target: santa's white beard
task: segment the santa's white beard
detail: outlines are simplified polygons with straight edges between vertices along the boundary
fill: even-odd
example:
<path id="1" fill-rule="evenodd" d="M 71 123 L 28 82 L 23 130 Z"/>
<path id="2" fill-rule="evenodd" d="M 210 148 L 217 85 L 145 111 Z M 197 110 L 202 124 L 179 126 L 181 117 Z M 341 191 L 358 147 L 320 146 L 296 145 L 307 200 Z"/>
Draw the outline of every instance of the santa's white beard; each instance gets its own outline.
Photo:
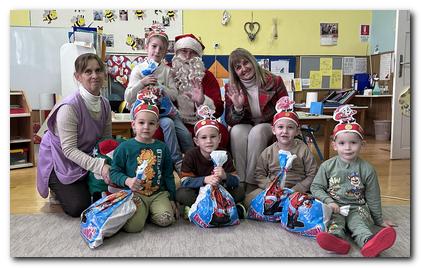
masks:
<path id="1" fill-rule="evenodd" d="M 175 56 L 172 61 L 172 71 L 175 82 L 178 90 L 178 95 L 176 99 L 178 108 L 179 114 L 182 119 L 184 123 L 194 125 L 200 118 L 196 115 L 195 104 L 191 99 L 183 93 L 191 92 L 192 86 L 192 81 L 196 79 L 201 82 L 205 74 L 205 68 L 201 58 L 195 57 L 189 60 L 184 60 L 177 56 Z"/>
<path id="2" fill-rule="evenodd" d="M 178 56 L 174 56 L 172 63 L 172 71 L 177 88 L 180 93 L 187 92 L 191 92 L 192 82 L 193 80 L 197 80 L 201 82 L 205 74 L 205 69 L 204 64 L 200 57 L 194 57 L 189 60 L 183 60 Z"/>

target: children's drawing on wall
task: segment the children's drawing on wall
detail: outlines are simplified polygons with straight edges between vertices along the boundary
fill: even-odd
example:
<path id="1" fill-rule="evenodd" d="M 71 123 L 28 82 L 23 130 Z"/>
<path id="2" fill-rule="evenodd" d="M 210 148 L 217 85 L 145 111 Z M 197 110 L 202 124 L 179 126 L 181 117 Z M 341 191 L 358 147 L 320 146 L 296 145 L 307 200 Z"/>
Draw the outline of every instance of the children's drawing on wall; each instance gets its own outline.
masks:
<path id="1" fill-rule="evenodd" d="M 105 43 L 106 47 L 112 47 L 110 48 L 114 47 L 114 35 L 112 34 L 104 34 L 103 36 Z"/>
<path id="2" fill-rule="evenodd" d="M 57 20 L 58 16 L 57 15 L 57 11 L 55 10 L 44 10 L 43 19 L 43 21 L 46 21 L 48 25 L 49 24 L 54 20 Z"/>
<path id="3" fill-rule="evenodd" d="M 76 27 L 81 27 L 86 26 L 86 21 L 84 15 L 80 14 L 76 14 L 78 15 L 73 16 L 71 20 L 72 25 Z"/>
<path id="4" fill-rule="evenodd" d="M 134 10 L 135 19 L 136 18 L 139 20 L 143 20 L 145 16 L 145 12 L 142 10 Z"/>
<path id="5" fill-rule="evenodd" d="M 174 21 L 176 17 L 177 11 L 175 10 L 168 10 L 166 13 L 169 18 L 169 19 Z"/>
<path id="6" fill-rule="evenodd" d="M 102 21 L 103 19 L 103 11 L 101 10 L 93 10 L 93 17 L 94 21 Z"/>
<path id="7" fill-rule="evenodd" d="M 128 34 L 126 40 L 126 44 L 132 48 L 132 50 L 138 50 L 143 49 L 142 46 L 144 47 L 144 41 L 132 34 Z"/>
<path id="8" fill-rule="evenodd" d="M 320 45 L 330 46 L 331 45 L 337 45 L 338 33 L 338 23 L 320 23 Z"/>
<path id="9" fill-rule="evenodd" d="M 154 24 L 159 24 L 168 35 L 169 40 L 174 40 L 175 36 L 182 34 L 183 10 L 167 10 L 141 9 L 137 10 L 133 9 L 106 8 L 100 9 L 93 9 L 77 10 L 73 9 L 55 10 L 31 10 L 30 17 L 32 27 L 56 27 L 67 28 L 72 26 L 97 28 L 102 26 L 102 34 L 109 36 L 106 40 L 107 53 L 130 53 L 134 52 L 145 53 L 145 38 L 150 30 L 148 27 Z M 169 48 L 169 52 L 173 54 L 173 45 L 170 41 Z M 128 38 L 128 35 L 134 36 Z"/>
<path id="10" fill-rule="evenodd" d="M 166 16 L 162 16 L 162 22 L 163 26 L 170 26 L 170 18 Z"/>
<path id="11" fill-rule="evenodd" d="M 119 17 L 121 21 L 128 21 L 128 10 L 119 10 Z"/>
<path id="12" fill-rule="evenodd" d="M 105 10 L 105 12 L 104 16 L 105 22 L 114 22 L 116 17 L 115 12 L 115 10 Z"/>
<path id="13" fill-rule="evenodd" d="M 175 40 L 169 40 L 168 51 L 168 53 L 172 53 L 176 52 L 174 50 Z"/>
<path id="14" fill-rule="evenodd" d="M 259 61 L 258 59 L 258 64 L 264 69 L 270 71 L 269 63 L 269 59 L 260 59 Z"/>

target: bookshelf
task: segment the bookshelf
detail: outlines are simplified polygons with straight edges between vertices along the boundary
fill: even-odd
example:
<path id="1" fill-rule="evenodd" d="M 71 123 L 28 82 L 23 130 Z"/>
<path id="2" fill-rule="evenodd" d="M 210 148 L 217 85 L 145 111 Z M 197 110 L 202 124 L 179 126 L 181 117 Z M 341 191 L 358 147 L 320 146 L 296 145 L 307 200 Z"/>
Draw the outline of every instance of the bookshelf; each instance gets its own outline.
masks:
<path id="1" fill-rule="evenodd" d="M 33 134 L 32 123 L 31 108 L 27 101 L 24 91 L 20 90 L 10 91 L 10 169 L 22 168 L 27 167 L 31 167 L 35 165 L 34 156 Z"/>

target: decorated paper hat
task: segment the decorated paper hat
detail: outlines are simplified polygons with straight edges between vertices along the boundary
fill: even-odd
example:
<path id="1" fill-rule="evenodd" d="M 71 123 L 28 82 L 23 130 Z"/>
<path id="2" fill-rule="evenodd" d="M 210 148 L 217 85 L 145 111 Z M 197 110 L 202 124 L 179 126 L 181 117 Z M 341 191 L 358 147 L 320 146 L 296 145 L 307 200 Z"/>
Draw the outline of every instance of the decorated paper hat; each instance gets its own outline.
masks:
<path id="1" fill-rule="evenodd" d="M 276 104 L 275 108 L 277 112 L 274 117 L 273 120 L 273 125 L 274 125 L 281 119 L 285 119 L 289 120 L 293 122 L 297 125 L 298 128 L 299 124 L 299 120 L 298 116 L 293 110 L 294 101 L 290 100 L 288 96 L 284 96 L 279 99 Z"/>
<path id="2" fill-rule="evenodd" d="M 194 132 L 197 137 L 197 133 L 201 130 L 205 128 L 211 127 L 217 129 L 219 133 L 219 130 L 218 123 L 213 115 L 216 112 L 207 106 L 206 105 L 202 105 L 197 109 L 197 114 L 203 118 L 205 118 L 197 122 L 194 126 Z"/>
<path id="3" fill-rule="evenodd" d="M 147 36 L 148 41 L 151 37 L 158 36 L 160 36 L 166 39 L 166 40 L 168 44 L 169 39 L 167 34 L 165 33 L 165 29 L 163 25 L 158 23 L 157 23 L 150 25 L 150 31 Z"/>
<path id="4" fill-rule="evenodd" d="M 333 117 L 334 120 L 339 122 L 335 127 L 333 131 L 334 139 L 339 133 L 348 132 L 353 132 L 357 134 L 363 139 L 363 135 L 364 133 L 363 129 L 356 121 L 352 116 L 358 112 L 354 110 L 348 105 L 342 105 L 337 108 L 334 112 Z"/>
<path id="5" fill-rule="evenodd" d="M 203 55 L 203 51 L 205 47 L 202 43 L 197 37 L 192 34 L 183 34 L 185 35 L 180 35 L 175 37 L 175 41 L 174 50 L 176 53 L 178 49 L 187 48 L 194 50 L 200 57 Z"/>
<path id="6" fill-rule="evenodd" d="M 159 117 L 159 109 L 156 103 L 157 96 L 156 96 L 149 90 L 145 90 L 140 92 L 139 93 L 136 100 L 131 109 L 131 119 L 133 120 L 135 119 L 137 114 L 142 111 L 153 113 L 158 119 Z"/>

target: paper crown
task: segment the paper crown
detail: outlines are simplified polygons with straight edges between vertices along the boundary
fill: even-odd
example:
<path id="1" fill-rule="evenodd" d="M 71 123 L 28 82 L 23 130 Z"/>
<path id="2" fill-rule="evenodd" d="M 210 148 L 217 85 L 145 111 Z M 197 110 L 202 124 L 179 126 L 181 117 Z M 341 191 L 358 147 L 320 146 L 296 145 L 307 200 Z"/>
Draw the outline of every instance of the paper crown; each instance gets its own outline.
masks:
<path id="1" fill-rule="evenodd" d="M 169 39 L 167 34 L 165 32 L 165 28 L 162 24 L 156 23 L 154 23 L 149 27 L 150 31 L 147 35 L 147 37 L 148 41 L 151 37 L 156 36 L 160 36 L 165 38 L 168 43 L 168 41 Z"/>
<path id="2" fill-rule="evenodd" d="M 288 96 L 284 96 L 279 99 L 276 104 L 275 108 L 277 112 L 274 117 L 273 120 L 273 125 L 274 125 L 281 119 L 285 119 L 289 120 L 293 122 L 298 126 L 299 126 L 299 120 L 298 115 L 294 112 L 293 111 L 293 106 L 295 102 L 292 100 L 290 100 Z"/>
<path id="3" fill-rule="evenodd" d="M 156 103 L 157 96 L 152 93 L 152 91 L 148 90 L 142 90 L 137 96 L 137 98 L 131 109 L 131 119 L 133 120 L 135 119 L 137 114 L 142 111 L 153 113 L 158 119 L 159 117 L 159 109 Z"/>
<path id="4" fill-rule="evenodd" d="M 200 57 L 203 55 L 203 51 L 205 47 L 202 43 L 197 37 L 192 34 L 183 34 L 185 35 L 180 35 L 175 37 L 175 41 L 174 50 L 176 53 L 178 49 L 187 48 L 194 50 Z"/>
<path id="5" fill-rule="evenodd" d="M 346 132 L 353 132 L 357 134 L 363 139 L 363 135 L 364 133 L 363 129 L 356 121 L 352 116 L 358 112 L 354 110 L 348 105 L 341 105 L 343 106 L 339 106 L 334 112 L 333 115 L 333 119 L 338 122 L 339 122 L 335 127 L 333 131 L 333 135 L 335 139 L 339 133 Z"/>
<path id="6" fill-rule="evenodd" d="M 207 106 L 206 105 L 202 105 L 198 108 L 197 113 L 198 115 L 203 118 L 203 119 L 197 122 L 194 126 L 194 129 L 195 137 L 199 131 L 205 128 L 206 128 L 210 127 L 215 128 L 219 131 L 218 123 L 213 115 L 216 112 Z"/>

